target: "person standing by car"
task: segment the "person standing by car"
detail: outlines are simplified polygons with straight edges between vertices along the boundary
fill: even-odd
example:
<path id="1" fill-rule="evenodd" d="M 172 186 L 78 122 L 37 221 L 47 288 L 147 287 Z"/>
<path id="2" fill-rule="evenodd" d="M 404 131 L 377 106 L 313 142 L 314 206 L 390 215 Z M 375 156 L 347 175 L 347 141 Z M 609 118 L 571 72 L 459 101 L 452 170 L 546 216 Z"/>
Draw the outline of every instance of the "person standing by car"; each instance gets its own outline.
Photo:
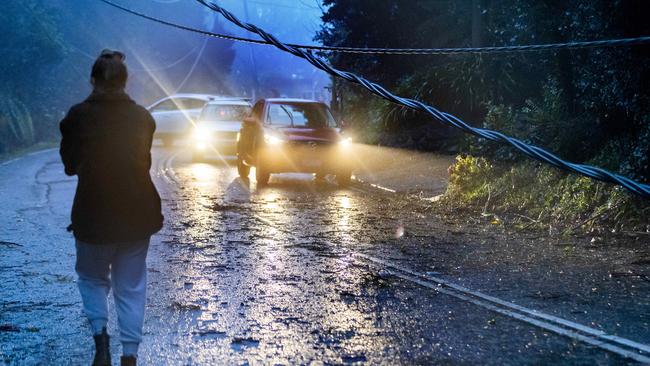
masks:
<path id="1" fill-rule="evenodd" d="M 106 329 L 108 318 L 108 294 L 112 287 L 116 306 L 123 352 L 121 365 L 135 365 L 138 347 L 141 341 L 146 297 L 146 259 L 150 236 L 160 230 L 163 222 L 160 197 L 150 177 L 152 138 L 156 125 L 148 111 L 131 100 L 124 90 L 128 75 L 123 52 L 104 50 L 93 64 L 91 75 L 92 93 L 85 101 L 72 107 L 60 124 L 62 137 L 60 151 L 66 175 L 78 175 L 78 183 L 72 209 L 70 227 L 76 240 L 76 270 L 84 311 L 90 323 L 95 343 L 94 365 L 111 365 L 108 335 Z"/>

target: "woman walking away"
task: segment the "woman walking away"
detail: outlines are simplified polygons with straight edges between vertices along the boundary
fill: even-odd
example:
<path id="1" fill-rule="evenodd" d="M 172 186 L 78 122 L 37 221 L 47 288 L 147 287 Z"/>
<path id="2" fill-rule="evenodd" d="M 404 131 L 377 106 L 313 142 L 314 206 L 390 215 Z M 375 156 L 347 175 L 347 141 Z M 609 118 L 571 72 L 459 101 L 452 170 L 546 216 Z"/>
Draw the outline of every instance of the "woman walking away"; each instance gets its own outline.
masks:
<path id="1" fill-rule="evenodd" d="M 76 240 L 76 270 L 84 311 L 90 323 L 96 347 L 93 365 L 111 365 L 108 335 L 106 329 L 108 318 L 107 296 L 112 287 L 116 307 L 123 353 L 121 365 L 135 365 L 138 347 L 141 341 L 146 297 L 146 258 L 150 236 L 161 229 L 163 220 L 159 195 L 150 177 L 151 157 L 150 152 L 155 123 L 148 111 L 131 100 L 124 90 L 127 79 L 127 70 L 122 52 L 104 50 L 94 63 L 91 74 L 92 93 L 85 101 L 72 107 L 60 124 L 62 136 L 60 151 L 66 175 L 78 175 L 78 183 L 71 214 L 72 223 L 70 227 Z"/>

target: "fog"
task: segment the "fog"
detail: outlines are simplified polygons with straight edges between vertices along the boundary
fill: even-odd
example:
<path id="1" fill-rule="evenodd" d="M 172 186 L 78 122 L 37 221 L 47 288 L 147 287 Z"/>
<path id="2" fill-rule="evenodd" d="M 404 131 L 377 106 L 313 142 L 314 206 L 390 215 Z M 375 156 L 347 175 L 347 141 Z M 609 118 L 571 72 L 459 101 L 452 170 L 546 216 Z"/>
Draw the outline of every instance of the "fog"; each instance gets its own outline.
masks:
<path id="1" fill-rule="evenodd" d="M 147 104 L 166 94 L 182 92 L 201 92 L 250 97 L 254 99 L 267 96 L 303 97 L 327 100 L 329 78 L 304 62 L 269 46 L 239 43 L 208 37 L 163 25 L 129 14 L 98 1 L 46 0 L 45 4 L 58 9 L 57 21 L 66 53 L 58 67 L 75 70 L 80 82 L 78 97 L 90 91 L 88 80 L 89 69 L 93 59 L 102 48 L 116 48 L 126 53 L 130 74 L 129 92 L 137 100 Z M 240 17 L 263 27 L 288 42 L 312 44 L 315 33 L 320 27 L 321 10 L 315 0 L 293 1 L 289 0 L 243 1 L 228 0 L 219 3 Z M 255 36 L 230 24 L 218 14 L 194 1 L 184 0 L 156 0 L 140 1 L 116 0 L 117 3 L 152 16 L 199 29 L 251 38 Z"/>
<path id="2" fill-rule="evenodd" d="M 140 104 L 149 105 L 165 95 L 183 92 L 207 93 L 248 97 L 254 100 L 263 97 L 300 97 L 328 101 L 330 79 L 303 61 L 269 46 L 232 42 L 178 29 L 136 16 L 97 0 L 12 0 L 5 2 L 0 17 L 0 46 L 4 54 L 0 66 L 0 154 L 41 142 L 52 142 L 58 139 L 58 122 L 70 106 L 83 100 L 91 91 L 89 80 L 91 64 L 103 48 L 117 49 L 125 53 L 130 75 L 126 91 Z M 218 3 L 241 18 L 266 29 L 286 42 L 312 44 L 316 33 L 321 27 L 322 9 L 318 0 L 225 0 Z M 118 4 L 150 16 L 202 30 L 250 38 L 257 37 L 231 24 L 208 8 L 192 0 L 113 0 Z"/>

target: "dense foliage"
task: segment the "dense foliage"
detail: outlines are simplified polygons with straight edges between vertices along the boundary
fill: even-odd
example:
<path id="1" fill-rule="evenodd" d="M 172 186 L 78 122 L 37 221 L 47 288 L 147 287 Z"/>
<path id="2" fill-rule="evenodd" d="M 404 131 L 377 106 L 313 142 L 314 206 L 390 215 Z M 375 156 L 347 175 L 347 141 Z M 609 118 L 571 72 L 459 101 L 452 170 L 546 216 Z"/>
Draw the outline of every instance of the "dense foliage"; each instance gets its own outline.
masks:
<path id="1" fill-rule="evenodd" d="M 364 56 L 341 54 L 331 55 L 330 60 L 338 67 L 358 72 L 387 86 L 402 95 L 417 98 L 456 115 L 473 124 L 497 130 L 551 150 L 571 161 L 591 163 L 647 182 L 650 177 L 650 46 L 482 55 L 422 56 Z M 644 0 L 613 1 L 597 0 L 560 1 L 500 0 L 444 1 L 326 0 L 328 6 L 319 38 L 327 45 L 390 47 L 451 47 L 531 44 L 641 36 L 650 34 L 650 23 L 646 19 L 650 5 Z M 480 157 L 485 160 L 461 160 L 461 166 L 453 168 L 450 195 L 455 192 L 468 201 L 485 201 L 490 195 L 493 204 L 512 209 L 505 201 L 525 202 L 518 209 L 560 206 L 567 209 L 580 204 L 567 198 L 548 198 L 554 194 L 577 198 L 577 185 L 592 193 L 598 186 L 598 197 L 591 197 L 583 212 L 575 215 L 576 219 L 612 202 L 605 197 L 614 187 L 575 177 L 570 177 L 527 160 L 510 148 L 453 133 L 428 118 L 374 98 L 356 87 L 335 83 L 339 103 L 348 119 L 371 141 L 430 150 L 451 150 Z M 491 188 L 508 189 L 505 181 L 516 176 L 524 177 L 540 193 L 523 199 L 526 193 L 511 184 L 508 192 L 488 192 L 485 179 L 492 183 Z"/>
<path id="2" fill-rule="evenodd" d="M 647 163 L 635 161 L 647 154 L 639 149 L 648 130 L 650 67 L 650 48 L 644 46 L 570 51 L 458 56 L 400 56 L 335 54 L 330 59 L 338 67 L 359 72 L 407 96 L 415 97 L 481 125 L 490 110 L 510 111 L 509 121 L 496 121 L 494 114 L 491 123 L 507 132 L 557 151 L 565 157 L 579 161 L 597 158 L 605 150 L 619 150 L 622 160 L 606 162 L 617 171 L 620 165 L 627 165 L 641 176 L 649 176 Z M 318 37 L 327 45 L 394 47 L 452 47 L 544 43 L 650 35 L 650 25 L 643 15 L 648 5 L 643 1 L 585 1 L 479 0 L 458 2 L 436 1 L 377 1 L 327 0 L 328 9 L 323 18 L 325 26 Z M 413 136 L 422 136 L 421 129 L 431 129 L 429 119 L 381 102 L 382 112 L 373 116 L 374 103 L 368 103 L 369 96 L 357 88 L 338 83 L 337 87 L 347 113 L 358 117 L 351 120 L 364 128 L 379 130 L 379 137 L 398 144 L 406 142 L 419 148 L 436 148 L 425 141 L 419 141 Z M 426 133 L 434 141 L 439 130 Z M 481 145 L 470 141 L 473 148 Z"/>
<path id="3" fill-rule="evenodd" d="M 25 146 L 43 138 L 43 123 L 46 118 L 33 118 L 31 113 L 34 109 L 44 116 L 52 112 L 42 103 L 34 103 L 35 100 L 43 100 L 54 89 L 46 87 L 46 82 L 51 75 L 47 69 L 61 60 L 63 50 L 61 38 L 55 23 L 55 15 L 47 9 L 38 6 L 38 1 L 32 0 L 6 2 L 0 14 L 0 34 L 12 34 L 12 37 L 3 37 L 3 47 L 2 65 L 0 69 L 0 154 L 19 146 Z"/>
<path id="4" fill-rule="evenodd" d="M 228 93 L 227 79 L 236 53 L 231 42 L 205 42 L 205 38 L 150 23 L 122 14 L 100 2 L 71 2 L 67 0 L 25 1 L 6 1 L 0 13 L 0 37 L 3 53 L 0 69 L 0 155 L 39 142 L 55 142 L 59 139 L 58 123 L 69 107 L 85 98 L 90 92 L 89 73 L 96 54 L 103 48 L 116 48 L 125 51 L 130 72 L 128 90 L 137 101 L 147 104 L 168 92 L 183 91 L 199 91 L 217 93 Z M 180 7 L 189 6 L 183 3 L 142 2 L 137 9 L 171 19 Z M 216 16 L 208 16 L 209 12 L 200 9 L 184 16 L 187 21 L 215 31 L 224 31 Z M 197 60 L 198 53 L 203 56 Z"/>

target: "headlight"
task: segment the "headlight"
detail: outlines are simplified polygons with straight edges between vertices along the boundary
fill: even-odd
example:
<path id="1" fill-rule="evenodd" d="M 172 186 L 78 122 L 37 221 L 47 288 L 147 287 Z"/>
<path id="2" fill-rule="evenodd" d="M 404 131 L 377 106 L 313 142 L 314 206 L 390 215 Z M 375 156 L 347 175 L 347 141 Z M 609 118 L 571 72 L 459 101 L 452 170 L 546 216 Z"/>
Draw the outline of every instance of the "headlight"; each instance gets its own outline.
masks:
<path id="1" fill-rule="evenodd" d="M 206 142 L 211 140 L 211 135 L 210 131 L 206 128 L 200 125 L 195 127 L 193 135 L 194 139 L 193 140 Z"/>
<path id="2" fill-rule="evenodd" d="M 278 137 L 271 135 L 264 135 L 265 142 L 270 145 L 278 145 L 284 142 L 284 140 Z"/>
<path id="3" fill-rule="evenodd" d="M 350 137 L 346 137 L 342 139 L 338 142 L 339 144 L 339 146 L 346 147 L 350 146 L 352 143 L 352 138 Z"/>

